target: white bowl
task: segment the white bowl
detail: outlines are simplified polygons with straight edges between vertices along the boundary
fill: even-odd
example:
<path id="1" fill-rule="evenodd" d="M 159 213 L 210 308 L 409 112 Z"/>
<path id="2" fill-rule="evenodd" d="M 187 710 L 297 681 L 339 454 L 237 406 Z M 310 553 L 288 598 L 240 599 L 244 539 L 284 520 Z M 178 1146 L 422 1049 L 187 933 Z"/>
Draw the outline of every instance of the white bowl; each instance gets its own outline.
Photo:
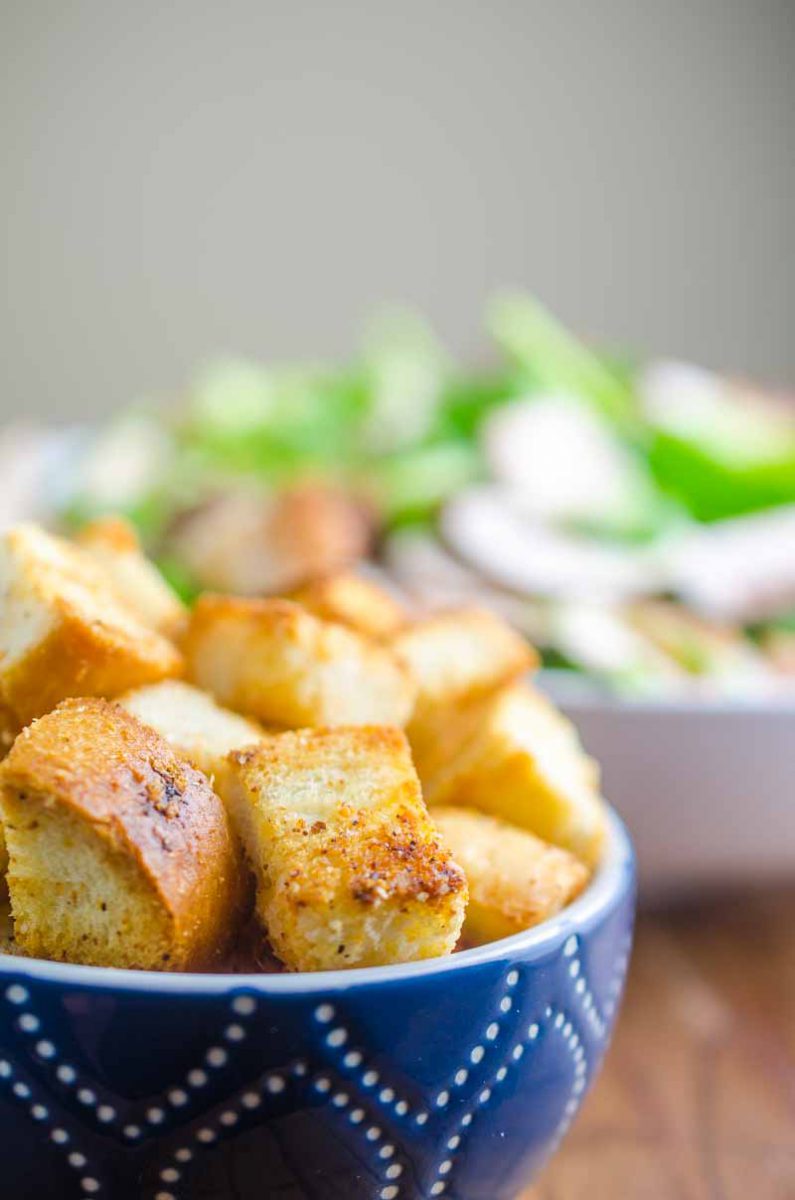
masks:
<path id="1" fill-rule="evenodd" d="M 577 726 L 586 748 L 602 765 L 604 792 L 627 823 L 636 847 L 641 893 L 647 898 L 725 886 L 755 884 L 795 878 L 795 698 L 774 702 L 625 700 L 606 698 L 587 686 L 574 689 L 555 677 L 544 684 Z"/>

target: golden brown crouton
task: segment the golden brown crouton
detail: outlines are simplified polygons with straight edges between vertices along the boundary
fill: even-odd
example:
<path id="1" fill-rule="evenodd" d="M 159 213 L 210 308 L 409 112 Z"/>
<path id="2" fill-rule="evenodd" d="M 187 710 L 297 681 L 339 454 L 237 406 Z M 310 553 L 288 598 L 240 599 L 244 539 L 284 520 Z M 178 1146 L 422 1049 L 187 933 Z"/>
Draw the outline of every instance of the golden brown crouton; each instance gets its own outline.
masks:
<path id="1" fill-rule="evenodd" d="M 84 552 L 32 525 L 19 525 L 0 537 L 0 699 L 21 725 L 50 710 L 61 700 L 70 696 L 112 696 L 131 687 L 180 673 L 182 658 L 172 644 L 139 621 L 120 601 L 100 570 Z"/>
<path id="2" fill-rule="evenodd" d="M 437 614 L 412 625 L 397 636 L 391 644 L 396 653 L 407 663 L 418 686 L 418 696 L 412 724 L 420 723 L 428 712 L 436 713 L 442 707 L 455 707 L 511 681 L 536 664 L 536 657 L 526 640 L 504 621 L 492 613 L 474 608 L 463 608 Z"/>
<path id="3" fill-rule="evenodd" d="M 453 711 L 447 709 L 436 719 L 426 718 L 419 738 L 411 740 L 415 761 L 429 805 L 469 806 L 502 818 L 576 854 L 590 866 L 598 861 L 605 830 L 605 808 L 599 794 L 597 766 L 582 750 L 574 727 L 537 691 L 520 682 Z"/>
<path id="4" fill-rule="evenodd" d="M 457 942 L 467 901 L 464 876 L 440 842 L 423 802 L 405 737 L 399 730 L 381 727 L 350 727 L 300 731 L 270 736 L 259 747 L 231 755 L 237 766 L 227 800 L 258 880 L 257 912 L 279 957 L 292 970 L 313 970 L 394 963 L 450 953 Z"/>
<path id="5" fill-rule="evenodd" d="M 345 489 L 325 484 L 305 483 L 271 492 L 226 489 L 179 520 L 169 535 L 169 548 L 204 589 L 243 595 L 279 594 L 293 590 L 313 578 L 342 570 L 366 556 L 376 527 L 372 514 Z"/>
<path id="6" fill-rule="evenodd" d="M 191 676 L 198 685 L 211 691 L 220 702 L 271 724 L 289 727 L 369 723 L 404 724 L 411 713 L 415 690 L 406 670 L 389 649 L 373 644 L 351 630 L 319 619 L 291 601 L 263 600 L 206 595 L 197 601 L 184 646 Z"/>
<path id="7" fill-rule="evenodd" d="M 178 970 L 210 964 L 227 945 L 239 915 L 241 888 L 245 875 L 223 806 L 202 774 L 176 757 L 165 741 L 115 704 L 93 698 L 68 700 L 22 732 L 0 770 L 0 798 L 9 852 L 8 880 L 16 942 L 22 954 L 106 966 Z"/>
<path id="8" fill-rule="evenodd" d="M 466 875 L 470 897 L 463 931 L 465 940 L 472 944 L 481 944 L 517 933 L 555 915 L 581 892 L 590 877 L 587 868 L 573 855 L 503 821 L 465 808 L 443 807 L 431 810 L 431 815 L 446 844 Z"/>
<path id="9" fill-rule="evenodd" d="M 317 579 L 297 592 L 291 597 L 320 618 L 347 626 L 374 640 L 384 640 L 395 635 L 407 622 L 407 611 L 387 590 L 365 576 L 350 571 Z"/>
<path id="10" fill-rule="evenodd" d="M 76 539 L 77 544 L 87 552 L 105 574 L 124 604 L 134 612 L 144 624 L 169 638 L 177 638 L 181 633 L 187 620 L 187 610 L 155 566 L 144 554 L 135 530 L 129 522 L 117 517 L 104 517 L 94 520 L 82 529 Z"/>
<path id="11" fill-rule="evenodd" d="M 229 766 L 227 757 L 231 751 L 243 748 L 261 740 L 265 733 L 261 726 L 250 720 L 219 706 L 207 693 L 181 681 L 167 680 L 131 691 L 119 698 L 118 703 L 142 722 L 152 728 L 171 745 L 179 756 L 186 759 L 206 774 L 221 797 L 225 794 L 224 782 Z"/>

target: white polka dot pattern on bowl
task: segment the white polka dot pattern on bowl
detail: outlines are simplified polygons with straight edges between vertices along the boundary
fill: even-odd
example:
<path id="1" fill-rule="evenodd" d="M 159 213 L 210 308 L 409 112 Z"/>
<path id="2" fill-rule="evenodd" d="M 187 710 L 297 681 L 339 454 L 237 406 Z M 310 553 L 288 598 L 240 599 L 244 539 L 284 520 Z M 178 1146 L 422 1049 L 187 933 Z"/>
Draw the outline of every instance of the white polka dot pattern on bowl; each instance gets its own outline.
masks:
<path id="1" fill-rule="evenodd" d="M 216 1146 L 285 1113 L 318 1111 L 367 1174 L 372 1196 L 384 1200 L 463 1195 L 465 1158 L 471 1137 L 489 1112 L 514 1101 L 519 1083 L 539 1069 L 553 1069 L 566 1089 L 560 1112 L 550 1113 L 549 1145 L 554 1150 L 576 1115 L 602 1051 L 620 995 L 627 964 L 629 938 L 618 947 L 613 978 L 594 989 L 589 968 L 590 944 L 573 933 L 562 940 L 539 1001 L 538 975 L 533 963 L 507 969 L 483 1012 L 482 1023 L 459 1048 L 452 1063 L 448 1054 L 439 1057 L 445 1068 L 432 1083 L 397 1070 L 386 1047 L 373 1054 L 345 1005 L 332 996 L 311 1009 L 312 1040 L 305 1057 L 245 1078 L 247 1064 L 256 1064 L 258 1041 L 252 1040 L 258 1009 L 258 997 L 245 992 L 228 996 L 214 1036 L 207 1040 L 180 1076 L 142 1103 L 109 1093 L 73 1053 L 65 1054 L 55 1025 L 50 1028 L 24 983 L 11 983 L 1 992 L 16 1049 L 23 1047 L 36 1071 L 23 1073 L 7 1053 L 0 1058 L 0 1088 L 37 1124 L 66 1165 L 81 1195 L 102 1197 L 110 1186 L 91 1151 L 99 1136 L 136 1150 L 150 1143 L 156 1159 L 148 1165 L 142 1200 L 187 1200 L 201 1157 L 214 1153 Z M 421 1135 L 424 1146 L 439 1147 L 435 1161 L 417 1163 L 413 1143 Z M 36 1081 L 51 1080 L 49 1095 L 40 1094 Z M 163 1141 L 168 1148 L 160 1163 L 156 1157 Z"/>

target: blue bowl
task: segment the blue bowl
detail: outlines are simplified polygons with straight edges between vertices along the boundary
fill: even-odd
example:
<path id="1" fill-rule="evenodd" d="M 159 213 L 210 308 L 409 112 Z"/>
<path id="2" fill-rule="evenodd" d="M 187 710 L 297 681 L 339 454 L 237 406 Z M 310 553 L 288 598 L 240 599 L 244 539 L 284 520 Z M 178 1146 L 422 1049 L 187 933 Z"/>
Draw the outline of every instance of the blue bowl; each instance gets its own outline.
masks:
<path id="1" fill-rule="evenodd" d="M 628 960 L 634 904 L 634 862 L 622 823 L 612 817 L 606 860 L 586 892 L 558 917 L 528 932 L 449 958 L 402 966 L 305 975 L 174 975 L 97 969 L 0 956 L 0 1101 L 3 1195 L 15 1200 L 111 1197 L 116 1200 L 419 1200 L 439 1196 L 465 1200 L 509 1200 L 530 1181 L 566 1133 L 599 1066 L 611 1033 Z"/>

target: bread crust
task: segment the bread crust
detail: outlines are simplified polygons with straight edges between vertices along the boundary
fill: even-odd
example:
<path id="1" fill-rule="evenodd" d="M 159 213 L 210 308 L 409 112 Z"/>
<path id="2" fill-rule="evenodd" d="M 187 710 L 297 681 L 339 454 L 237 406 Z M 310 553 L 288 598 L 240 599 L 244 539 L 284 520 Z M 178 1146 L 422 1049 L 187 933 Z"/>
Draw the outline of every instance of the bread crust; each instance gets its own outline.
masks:
<path id="1" fill-rule="evenodd" d="M 169 962 L 125 962 L 124 946 L 119 947 L 119 960 L 103 964 L 182 969 L 210 964 L 226 947 L 240 913 L 244 872 L 222 803 L 201 773 L 178 757 L 163 739 L 117 705 L 95 698 L 68 699 L 22 732 L 0 770 L 0 798 L 6 823 L 10 855 L 9 884 L 14 904 L 15 857 L 24 853 L 24 831 L 15 827 L 31 804 L 40 806 L 40 820 L 45 820 L 49 806 L 71 815 L 77 825 L 134 866 L 141 888 L 156 899 L 172 930 Z M 17 933 L 22 951 L 78 961 L 65 947 L 47 945 L 46 929 L 33 934 Z"/>

